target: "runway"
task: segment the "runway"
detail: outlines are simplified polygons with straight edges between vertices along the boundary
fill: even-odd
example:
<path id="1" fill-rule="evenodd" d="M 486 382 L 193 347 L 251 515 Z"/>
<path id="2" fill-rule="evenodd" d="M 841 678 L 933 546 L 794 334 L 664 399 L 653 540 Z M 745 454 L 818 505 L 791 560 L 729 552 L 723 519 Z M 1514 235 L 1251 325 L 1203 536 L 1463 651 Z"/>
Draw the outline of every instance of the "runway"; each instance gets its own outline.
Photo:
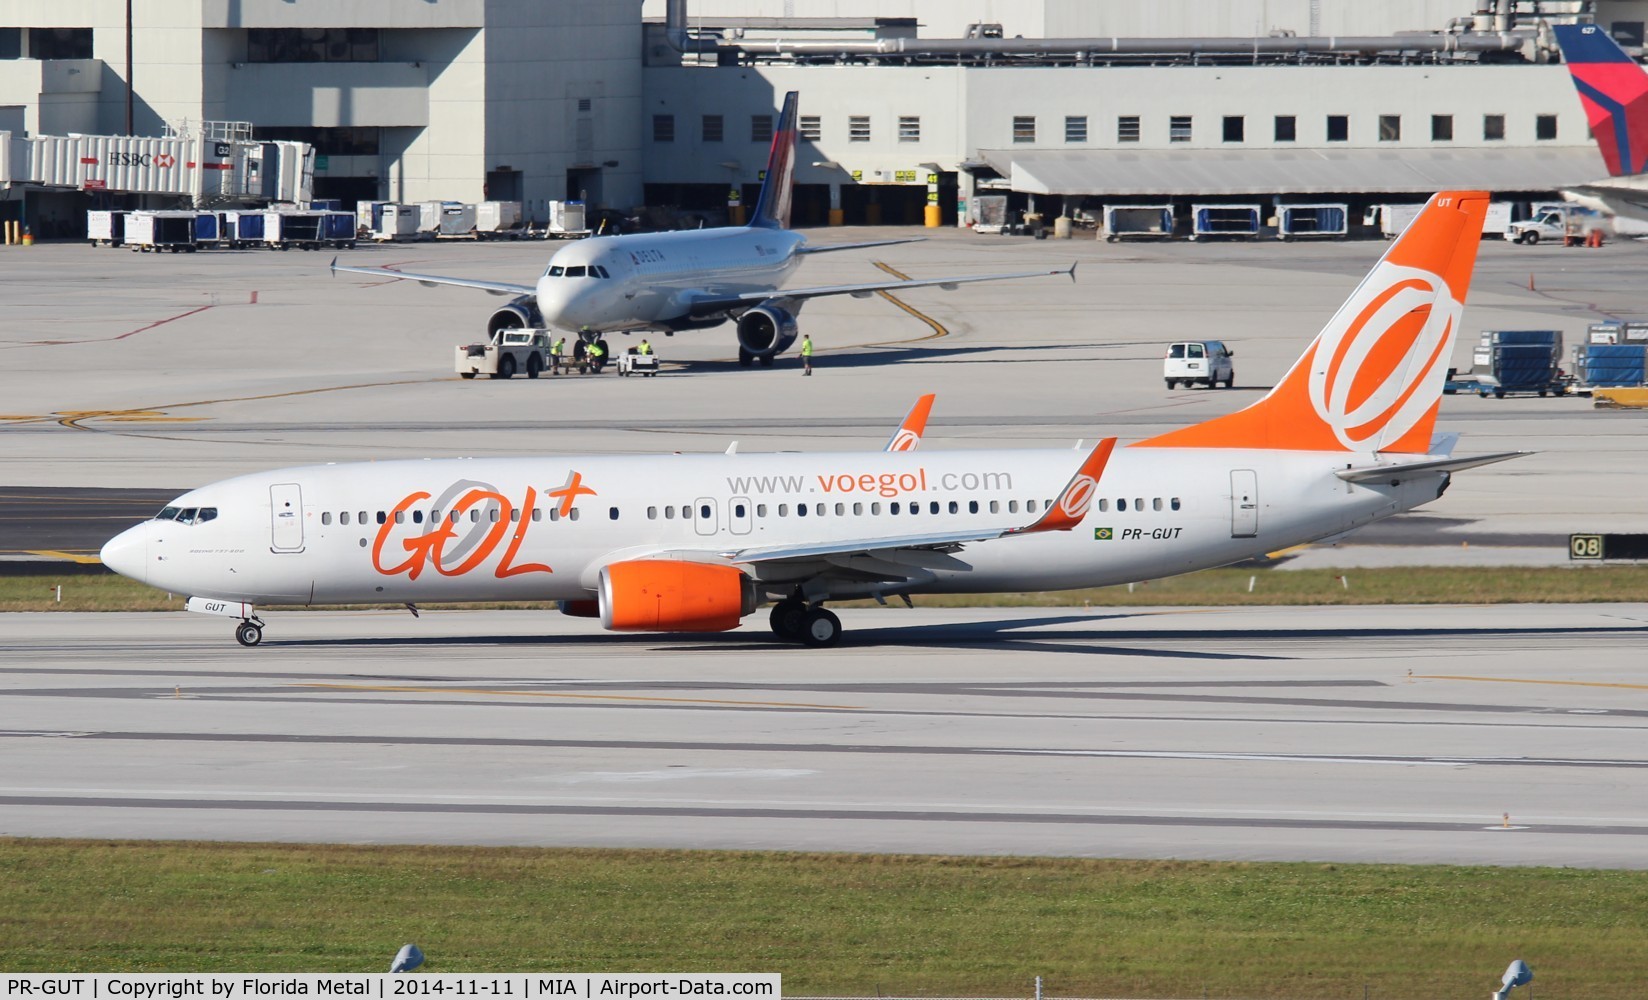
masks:
<path id="1" fill-rule="evenodd" d="M 226 622 L 180 614 L 0 615 L 0 739 L 9 765 L 0 785 L 0 835 L 612 846 L 1648 868 L 1648 688 L 1639 671 L 1648 618 L 1637 605 L 1535 606 L 1103 610 L 846 610 L 844 644 L 825 652 L 782 647 L 757 628 L 698 637 L 616 636 L 584 620 L 533 612 L 273 613 L 263 647 L 236 647 Z"/>

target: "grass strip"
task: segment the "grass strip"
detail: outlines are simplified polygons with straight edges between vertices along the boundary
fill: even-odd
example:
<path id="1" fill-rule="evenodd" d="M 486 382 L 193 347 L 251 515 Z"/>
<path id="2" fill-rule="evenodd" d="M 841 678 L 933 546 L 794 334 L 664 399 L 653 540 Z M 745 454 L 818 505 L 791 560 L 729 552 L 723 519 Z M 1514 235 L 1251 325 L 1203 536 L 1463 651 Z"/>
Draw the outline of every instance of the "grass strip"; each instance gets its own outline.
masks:
<path id="1" fill-rule="evenodd" d="M 790 995 L 1025 996 L 1037 974 L 1053 996 L 1318 998 L 1332 996 L 1403 998 L 1481 995 L 1513 957 L 1529 962 L 1545 1000 L 1637 998 L 1648 953 L 1648 872 L 1476 867 L 1213 863 L 759 853 L 68 841 L 0 839 L 0 969 L 7 971 L 381 971 L 402 942 L 416 941 L 430 957 L 426 971 L 778 971 Z"/>
<path id="2" fill-rule="evenodd" d="M 1356 570 L 1280 570 L 1272 568 L 1229 568 L 1206 571 L 1133 585 L 1058 592 L 917 596 L 914 602 L 925 607 L 1022 607 L 1448 604 L 1648 602 L 1648 565 L 1611 565 L 1607 566 L 1511 568 L 1398 567 Z M 153 611 L 182 609 L 184 595 L 166 593 L 113 574 L 103 575 L 0 577 L 0 611 Z M 500 608 L 553 609 L 552 602 L 501 602 L 475 605 L 427 604 L 425 608 Z M 874 602 L 842 602 L 844 607 L 865 606 Z"/>

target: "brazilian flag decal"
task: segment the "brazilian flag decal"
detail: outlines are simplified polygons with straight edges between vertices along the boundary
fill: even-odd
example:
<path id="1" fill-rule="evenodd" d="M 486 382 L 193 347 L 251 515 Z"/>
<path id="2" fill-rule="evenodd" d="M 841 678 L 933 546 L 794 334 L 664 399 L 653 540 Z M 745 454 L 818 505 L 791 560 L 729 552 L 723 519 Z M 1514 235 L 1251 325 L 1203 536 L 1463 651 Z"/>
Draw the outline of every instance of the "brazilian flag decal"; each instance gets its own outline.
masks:
<path id="1" fill-rule="evenodd" d="M 1094 536 L 1095 540 L 1112 540 L 1113 536 L 1113 529 L 1109 527 L 1096 527 L 1094 530 Z"/>

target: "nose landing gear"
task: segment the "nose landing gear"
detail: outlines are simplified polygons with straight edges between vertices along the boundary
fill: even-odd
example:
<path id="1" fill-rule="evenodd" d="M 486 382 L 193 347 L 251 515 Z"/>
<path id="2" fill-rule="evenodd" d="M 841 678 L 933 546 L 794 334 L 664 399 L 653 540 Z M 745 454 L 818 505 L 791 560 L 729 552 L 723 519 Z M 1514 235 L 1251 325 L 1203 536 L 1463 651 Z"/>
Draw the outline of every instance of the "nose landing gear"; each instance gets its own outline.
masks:
<path id="1" fill-rule="evenodd" d="M 251 647 L 256 646 L 262 641 L 263 622 L 255 617 L 240 622 L 235 629 L 235 638 L 242 646 Z"/>

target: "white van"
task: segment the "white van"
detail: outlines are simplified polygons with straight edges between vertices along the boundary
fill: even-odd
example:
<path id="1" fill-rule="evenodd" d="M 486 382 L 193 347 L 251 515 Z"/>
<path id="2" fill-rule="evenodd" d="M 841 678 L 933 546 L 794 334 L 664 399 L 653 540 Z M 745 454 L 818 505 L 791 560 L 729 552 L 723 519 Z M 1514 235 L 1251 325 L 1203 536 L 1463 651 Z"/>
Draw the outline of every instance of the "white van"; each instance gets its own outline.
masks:
<path id="1" fill-rule="evenodd" d="M 1221 382 L 1229 389 L 1234 384 L 1233 352 L 1221 342 L 1215 341 L 1175 342 L 1168 347 L 1164 360 L 1164 378 L 1168 389 L 1175 389 L 1181 383 L 1188 387 L 1199 382 L 1210 388 Z"/>

